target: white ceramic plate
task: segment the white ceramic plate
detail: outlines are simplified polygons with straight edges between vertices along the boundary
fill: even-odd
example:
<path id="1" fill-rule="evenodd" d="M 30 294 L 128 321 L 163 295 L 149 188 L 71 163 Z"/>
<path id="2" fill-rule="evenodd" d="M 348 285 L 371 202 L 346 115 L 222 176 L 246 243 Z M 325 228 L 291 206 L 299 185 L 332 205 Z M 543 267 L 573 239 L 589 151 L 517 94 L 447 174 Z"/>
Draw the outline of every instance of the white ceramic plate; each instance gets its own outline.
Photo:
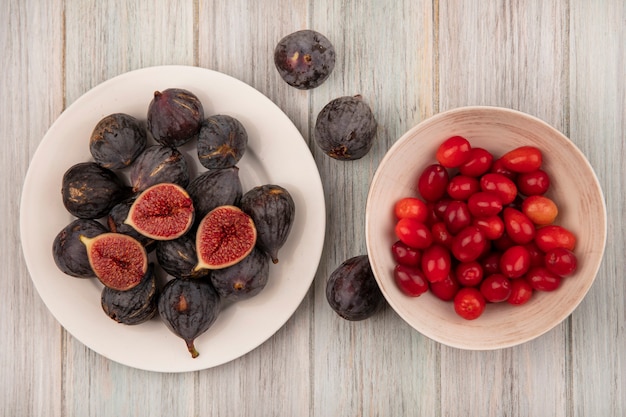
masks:
<path id="1" fill-rule="evenodd" d="M 162 66 L 142 69 L 123 74 L 99 85 L 86 93 L 65 110 L 48 131 L 35 153 L 25 180 L 21 200 L 20 222 L 22 247 L 27 265 L 36 289 L 51 312 L 64 328 L 89 348 L 110 359 L 128 366 L 157 372 L 181 372 L 205 369 L 223 364 L 250 352 L 272 336 L 294 313 L 310 287 L 320 261 L 325 231 L 325 202 L 320 176 L 311 154 L 302 136 L 290 120 L 272 101 L 256 90 L 242 82 L 224 74 L 196 67 L 176 66 Z M 63 207 L 60 191 L 63 173 L 75 163 L 92 160 L 88 147 L 89 138 L 96 123 L 106 115 L 117 112 L 127 113 L 145 121 L 148 107 L 154 92 L 172 87 L 184 88 L 194 92 L 204 104 L 205 116 L 221 113 L 238 118 L 246 128 L 249 136 L 248 148 L 238 165 L 244 192 L 254 186 L 269 183 L 281 185 L 290 191 L 296 206 L 295 221 L 288 240 L 279 253 L 280 263 L 270 265 L 270 280 L 264 290 L 254 298 L 227 306 L 213 326 L 195 341 L 200 357 L 192 359 L 183 341 L 168 330 L 158 317 L 141 325 L 129 326 L 116 323 L 105 315 L 100 306 L 101 283 L 94 279 L 73 278 L 58 271 L 52 256 L 52 242 L 59 231 L 74 219 Z M 192 166 L 192 175 L 204 169 L 197 162 L 194 143 L 181 147 Z"/>

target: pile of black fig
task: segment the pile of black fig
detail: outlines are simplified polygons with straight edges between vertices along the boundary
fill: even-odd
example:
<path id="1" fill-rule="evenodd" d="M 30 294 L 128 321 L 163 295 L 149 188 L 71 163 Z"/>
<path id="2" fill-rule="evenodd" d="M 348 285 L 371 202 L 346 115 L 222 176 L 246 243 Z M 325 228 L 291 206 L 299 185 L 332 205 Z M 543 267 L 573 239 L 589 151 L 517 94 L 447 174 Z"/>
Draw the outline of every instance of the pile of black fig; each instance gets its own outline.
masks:
<path id="1" fill-rule="evenodd" d="M 203 105 L 196 95 L 185 89 L 172 88 L 155 92 L 144 121 L 123 113 L 112 114 L 101 119 L 94 128 L 88 144 L 93 160 L 78 163 L 68 168 L 61 181 L 63 207 L 75 218 L 57 234 L 52 245 L 54 261 L 60 270 L 71 277 L 96 278 L 103 284 L 100 302 L 103 310 L 112 320 L 128 325 L 135 325 L 159 317 L 172 332 L 184 340 L 192 357 L 199 356 L 193 341 L 212 326 L 227 302 L 235 302 L 258 295 L 270 279 L 270 264 L 278 262 L 278 251 L 286 242 L 294 221 L 295 204 L 288 190 L 276 184 L 261 184 L 244 192 L 237 165 L 246 152 L 248 135 L 244 125 L 232 116 L 220 114 L 205 117 Z M 194 175 L 180 146 L 196 141 L 198 160 L 204 170 Z"/>

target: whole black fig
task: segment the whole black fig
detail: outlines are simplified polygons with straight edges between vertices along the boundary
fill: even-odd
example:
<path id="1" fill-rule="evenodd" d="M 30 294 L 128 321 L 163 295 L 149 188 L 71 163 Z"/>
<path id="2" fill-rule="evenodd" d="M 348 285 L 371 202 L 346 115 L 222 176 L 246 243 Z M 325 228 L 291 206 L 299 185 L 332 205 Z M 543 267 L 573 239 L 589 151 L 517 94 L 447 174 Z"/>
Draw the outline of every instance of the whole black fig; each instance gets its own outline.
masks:
<path id="1" fill-rule="evenodd" d="M 108 231 L 105 226 L 95 220 L 85 219 L 76 219 L 61 230 L 56 236 L 53 242 L 53 257 L 56 264 L 59 269 L 66 274 L 74 277 L 85 278 L 94 278 L 95 274 L 90 265 L 86 249 L 84 245 L 79 238 L 81 234 L 88 237 L 94 237 Z"/>
<path id="2" fill-rule="evenodd" d="M 130 190 L 112 170 L 105 168 L 94 162 L 82 162 L 74 165 L 67 170 L 62 179 L 62 200 L 65 207 L 74 217 L 89 219 L 97 219 L 107 215 L 110 209 L 130 195 Z"/>
<path id="3" fill-rule="evenodd" d="M 126 291 L 121 291 L 112 289 L 105 286 L 101 293 L 101 305 L 104 312 L 112 319 L 120 323 L 130 325 L 134 325 L 142 323 L 154 317 L 157 311 L 158 289 L 154 272 L 154 265 L 150 264 L 146 273 L 138 285 Z"/>
<path id="4" fill-rule="evenodd" d="M 197 137 L 204 115 L 203 105 L 195 94 L 187 90 L 179 88 L 171 88 L 161 91 L 156 91 L 153 98 L 148 107 L 147 124 L 148 130 L 159 144 L 172 147 L 178 147 Z"/>
<path id="5" fill-rule="evenodd" d="M 269 258 L 267 254 L 259 248 L 255 248 L 251 253 L 239 262 L 229 267 L 212 271 L 210 278 L 213 285 L 222 299 L 229 301 L 237 301 L 253 297 L 262 291 L 265 287 L 268 281 L 269 275 Z"/>
<path id="6" fill-rule="evenodd" d="M 228 168 L 237 164 L 245 152 L 248 141 L 247 131 L 239 120 L 229 115 L 214 115 L 203 121 L 197 141 L 197 152 L 199 161 L 205 168 L 212 169 Z"/>
<path id="7" fill-rule="evenodd" d="M 187 190 L 193 201 L 196 212 L 196 219 L 198 223 L 209 212 L 218 206 L 227 205 L 239 205 L 242 195 L 242 185 L 239 176 L 239 168 L 236 166 L 228 168 L 204 171 L 189 183 Z"/>
<path id="8" fill-rule="evenodd" d="M 194 342 L 197 337 L 207 331 L 216 320 L 221 310 L 221 301 L 218 294 L 211 284 L 205 279 L 190 280 L 186 279 L 174 278 L 165 285 L 159 298 L 158 305 L 158 312 L 168 329 L 184 340 L 192 357 L 196 358 L 199 354 L 195 347 Z"/>
<path id="9" fill-rule="evenodd" d="M 348 259 L 332 272 L 326 285 L 326 297 L 331 308 L 341 317 L 347 320 L 356 321 L 367 319 L 379 311 L 385 305 L 385 300 L 373 274 L 367 254 Z"/>
<path id="10" fill-rule="evenodd" d="M 196 270 L 195 268 L 198 263 L 198 259 L 196 251 L 196 243 L 194 233 L 188 233 L 176 239 L 158 242 L 155 251 L 157 260 L 162 269 L 172 276 L 178 278 L 199 278 L 207 275 L 209 271 L 204 269 Z"/>
<path id="11" fill-rule="evenodd" d="M 134 193 L 143 191 L 153 185 L 160 183 L 167 182 L 176 184 L 186 188 L 190 180 L 190 175 L 186 159 L 182 153 L 175 148 L 159 145 L 154 145 L 146 148 L 137 158 L 130 168 L 129 174 L 130 182 Z"/>
<path id="12" fill-rule="evenodd" d="M 317 144 L 328 156 L 340 160 L 354 160 L 359 159 L 366 155 L 372 147 L 377 128 L 377 123 L 369 106 L 363 101 L 361 95 L 336 98 L 328 103 L 320 112 L 316 120 L 314 135 Z"/>
<path id="13" fill-rule="evenodd" d="M 273 184 L 267 184 L 255 187 L 244 194 L 241 200 L 241 207 L 253 220 L 257 229 L 257 246 L 267 253 L 271 258 L 273 263 L 278 263 L 278 251 L 285 243 L 289 235 L 295 216 L 295 204 L 289 192 L 283 187 Z"/>
<path id="14" fill-rule="evenodd" d="M 95 161 L 104 167 L 111 169 L 121 169 L 130 165 L 140 153 L 144 150 L 147 145 L 147 139 L 145 129 L 137 119 L 125 113 L 115 113 L 105 117 L 99 121 L 92 132 L 90 139 L 89 146 L 90 151 Z"/>
<path id="15" fill-rule="evenodd" d="M 274 62 L 280 76 L 288 84 L 299 89 L 311 89 L 320 85 L 329 77 L 335 66 L 335 48 L 326 37 L 318 32 L 306 29 L 294 32 L 283 37 L 277 44 L 274 51 Z"/>

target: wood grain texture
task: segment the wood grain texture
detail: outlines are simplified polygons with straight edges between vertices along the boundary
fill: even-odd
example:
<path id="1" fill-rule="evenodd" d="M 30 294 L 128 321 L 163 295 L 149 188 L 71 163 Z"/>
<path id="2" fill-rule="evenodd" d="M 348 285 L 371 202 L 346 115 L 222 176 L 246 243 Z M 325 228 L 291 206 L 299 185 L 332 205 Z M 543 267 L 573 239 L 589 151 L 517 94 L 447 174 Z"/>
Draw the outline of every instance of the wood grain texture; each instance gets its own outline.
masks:
<path id="1" fill-rule="evenodd" d="M 580 1 L 571 11 L 571 67 L 570 136 L 588 158 L 604 190 L 608 221 L 607 246 L 603 265 L 587 297 L 572 317 L 572 416 L 597 415 L 623 415 L 626 411 L 624 401 L 626 397 L 626 321 L 624 268 L 623 261 L 626 250 L 624 238 L 624 218 L 625 202 L 623 189 L 626 179 L 624 140 L 626 129 L 626 51 L 626 6 L 624 2 L 588 3 Z"/>
<path id="2" fill-rule="evenodd" d="M 625 242 L 623 238 L 626 172 L 623 165 L 626 124 L 626 7 L 622 0 L 586 1 L 582 0 L 462 1 L 295 0 L 291 2 L 232 0 L 51 0 L 47 2 L 8 0 L 0 21 L 0 46 L 8 58 L 1 61 L 0 125 L 2 169 L 0 212 L 3 216 L 0 250 L 3 276 L 0 282 L 0 416 L 152 416 L 156 415 L 327 416 L 473 415 L 498 416 L 622 416 L 626 414 L 626 290 L 623 278 Z M 63 109 L 95 85 L 126 71 L 160 64 L 196 65 L 224 72 L 255 87 L 283 109 L 303 135 L 320 170 L 326 198 L 327 231 L 322 259 L 310 292 L 289 322 L 265 343 L 243 357 L 213 369 L 183 374 L 158 374 L 125 367 L 92 352 L 58 325 L 32 286 L 19 246 L 19 195 L 29 161 L 47 129 Z M 415 332 L 389 308 L 368 321 L 351 323 L 332 313 L 325 299 L 325 282 L 332 271 L 347 258 L 365 253 L 365 204 L 370 181 L 386 150 L 411 126 L 440 111 L 475 104 L 505 106 L 535 115 L 567 134 L 589 159 L 605 192 L 609 223 L 607 251 L 598 278 L 585 300 L 570 318 L 542 337 L 518 347 L 491 352 L 470 352 L 444 347 Z M 369 154 L 359 161 L 339 162 L 324 155 L 314 143 L 313 130 L 318 111 L 335 96 L 361 94 L 373 110 L 379 123 L 377 139 Z M 315 90 L 299 91 L 283 83 L 274 67 L 272 55 L 276 42 L 286 34 L 307 27 L 324 33 L 336 46 L 338 62 L 331 77 Z"/>
<path id="3" fill-rule="evenodd" d="M 0 238 L 2 273 L 0 281 L 0 318 L 1 351 L 0 356 L 0 414 L 8 416 L 27 415 L 42 415 L 59 416 L 61 412 L 61 398 L 59 394 L 62 384 L 61 366 L 62 360 L 61 328 L 48 312 L 30 280 L 20 248 L 19 205 L 21 189 L 30 159 L 46 130 L 62 110 L 63 84 L 63 66 L 61 49 L 63 44 L 62 9 L 59 2 L 9 1 L 0 17 L 0 46 L 4 56 L 0 65 L 0 90 L 5 98 L 0 101 L 0 123 L 1 149 L 0 212 L 3 218 Z"/>

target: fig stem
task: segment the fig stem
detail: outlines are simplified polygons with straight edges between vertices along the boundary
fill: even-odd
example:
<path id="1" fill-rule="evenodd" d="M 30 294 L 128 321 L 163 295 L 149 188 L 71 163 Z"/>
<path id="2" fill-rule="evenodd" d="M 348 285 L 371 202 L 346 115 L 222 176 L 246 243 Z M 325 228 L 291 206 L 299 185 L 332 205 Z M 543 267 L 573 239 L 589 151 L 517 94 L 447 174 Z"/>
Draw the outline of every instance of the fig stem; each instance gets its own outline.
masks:
<path id="1" fill-rule="evenodd" d="M 192 358 L 196 358 L 199 356 L 199 352 L 196 349 L 194 345 L 194 340 L 187 340 L 186 343 L 189 351 L 192 357 Z"/>

